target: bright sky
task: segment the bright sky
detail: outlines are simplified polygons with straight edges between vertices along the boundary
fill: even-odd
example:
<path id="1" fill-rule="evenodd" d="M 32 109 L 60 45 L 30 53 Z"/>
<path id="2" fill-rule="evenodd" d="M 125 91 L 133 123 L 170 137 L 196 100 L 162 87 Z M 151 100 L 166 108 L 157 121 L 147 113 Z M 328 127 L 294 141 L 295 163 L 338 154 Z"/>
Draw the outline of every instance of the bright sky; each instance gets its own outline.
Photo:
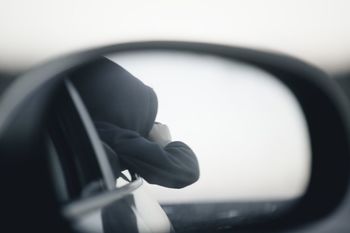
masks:
<path id="1" fill-rule="evenodd" d="M 184 40 L 201 41 L 253 47 L 279 51 L 294 55 L 319 66 L 331 72 L 348 69 L 350 65 L 350 0 L 344 0 L 219 0 L 152 0 L 144 1 L 130 0 L 126 1 L 116 0 L 101 0 L 97 1 L 85 0 L 61 0 L 57 1 L 37 0 L 1 0 L 0 15 L 0 68 L 13 69 L 24 68 L 60 54 L 91 47 L 121 42 L 145 40 Z"/>
<path id="2" fill-rule="evenodd" d="M 201 176 L 198 182 L 186 188 L 178 190 L 152 186 L 148 187 L 161 202 L 177 202 L 241 200 L 281 199 L 295 197 L 303 193 L 309 175 L 310 157 L 310 147 L 306 123 L 300 107 L 295 97 L 285 86 L 269 74 L 252 66 L 215 57 L 185 53 L 158 52 L 136 53 L 107 56 L 121 65 L 156 91 L 159 101 L 159 108 L 157 120 L 168 125 L 174 140 L 180 140 L 190 145 L 197 155 L 201 170 Z"/>

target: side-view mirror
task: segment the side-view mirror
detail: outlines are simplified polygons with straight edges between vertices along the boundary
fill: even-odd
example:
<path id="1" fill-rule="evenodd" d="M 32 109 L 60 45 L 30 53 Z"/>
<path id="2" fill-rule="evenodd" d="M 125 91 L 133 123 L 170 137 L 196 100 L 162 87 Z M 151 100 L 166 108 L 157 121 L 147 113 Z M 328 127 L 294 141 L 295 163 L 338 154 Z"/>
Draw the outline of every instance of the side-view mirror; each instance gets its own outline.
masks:
<path id="1" fill-rule="evenodd" d="M 346 98 L 331 79 L 319 69 L 294 58 L 279 54 L 220 45 L 184 42 L 144 42 L 122 44 L 89 50 L 61 57 L 31 70 L 19 77 L 1 96 L 0 109 L 0 153 L 7 156 L 0 165 L 10 178 L 6 182 L 11 188 L 4 193 L 15 198 L 25 186 L 33 200 L 26 202 L 27 197 L 21 196 L 23 215 L 34 224 L 38 223 L 27 214 L 37 204 L 43 219 L 61 219 L 80 232 L 199 232 L 231 231 L 240 232 L 255 231 L 280 231 L 318 221 L 334 211 L 347 193 L 349 178 L 349 115 Z M 33 184 L 12 185 L 12 182 L 20 181 L 24 176 L 37 181 Z M 33 167 L 21 166 L 22 159 Z M 43 172 L 33 172 L 34 167 Z M 46 202 L 32 202 L 40 199 Z M 4 205 L 13 210 L 14 206 Z"/>

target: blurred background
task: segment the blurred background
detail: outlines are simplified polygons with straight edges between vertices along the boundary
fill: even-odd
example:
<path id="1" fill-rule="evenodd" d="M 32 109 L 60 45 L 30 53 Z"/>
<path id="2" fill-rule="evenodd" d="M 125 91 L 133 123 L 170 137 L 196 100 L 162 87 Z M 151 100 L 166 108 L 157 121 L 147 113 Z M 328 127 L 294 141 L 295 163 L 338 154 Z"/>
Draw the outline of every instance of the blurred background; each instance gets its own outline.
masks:
<path id="1" fill-rule="evenodd" d="M 0 0 L 0 69 L 9 72 L 17 72 L 54 56 L 91 47 L 122 42 L 146 40 L 181 40 L 200 41 L 242 46 L 278 51 L 296 56 L 317 65 L 331 73 L 343 73 L 348 71 L 350 62 L 350 1 L 344 0 L 290 0 L 286 1 L 272 0 L 259 1 L 247 0 L 224 0 L 220 1 L 208 0 L 178 0 L 174 1 L 164 0 L 134 1 L 136 0 L 120 1 L 63 0 L 57 1 L 33 0 Z"/>
<path id="2" fill-rule="evenodd" d="M 214 56 L 185 52 L 164 51 L 128 52 L 112 54 L 107 57 L 121 66 L 154 90 L 158 98 L 158 110 L 156 121 L 163 123 L 168 125 L 173 141 L 183 141 L 194 151 L 198 160 L 200 171 L 200 177 L 198 181 L 184 188 L 174 189 L 153 185 L 147 187 L 160 203 L 211 203 L 254 201 L 283 201 L 296 199 L 303 195 L 308 184 L 310 175 L 311 147 L 307 123 L 302 108 L 293 93 L 284 84 L 271 74 L 254 66 L 236 61 Z"/>

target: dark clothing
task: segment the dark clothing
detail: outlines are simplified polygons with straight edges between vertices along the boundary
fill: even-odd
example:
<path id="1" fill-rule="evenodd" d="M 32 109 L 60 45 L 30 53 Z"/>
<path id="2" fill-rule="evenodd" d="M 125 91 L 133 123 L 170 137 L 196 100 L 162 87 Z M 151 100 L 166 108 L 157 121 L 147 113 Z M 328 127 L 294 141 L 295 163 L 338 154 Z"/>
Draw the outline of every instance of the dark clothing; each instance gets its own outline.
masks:
<path id="1" fill-rule="evenodd" d="M 151 129 L 157 114 L 157 110 L 158 106 L 157 97 L 152 88 L 147 86 L 120 66 L 106 58 L 103 58 L 89 63 L 73 73 L 73 80 L 93 120 L 98 121 L 107 122 L 125 129 L 133 130 L 146 137 Z"/>
<path id="2" fill-rule="evenodd" d="M 163 148 L 158 144 L 147 139 L 148 134 L 153 126 L 157 112 L 158 104 L 156 95 L 152 88 L 148 87 L 117 64 L 105 58 L 99 60 L 86 65 L 78 71 L 74 72 L 73 77 L 75 83 L 94 121 L 99 134 L 102 141 L 106 143 L 115 151 L 122 163 L 122 165 L 138 174 L 150 183 L 173 188 L 177 188 L 184 187 L 193 183 L 199 178 L 199 169 L 197 160 L 195 154 L 185 143 L 177 141 L 170 143 Z"/>
<path id="3" fill-rule="evenodd" d="M 143 137 L 137 132 L 125 129 L 103 122 L 96 122 L 95 124 L 99 132 L 101 139 L 111 146 L 117 153 L 120 159 L 125 166 L 131 170 L 136 172 L 147 181 L 151 183 L 173 188 L 180 188 L 188 185 L 194 182 L 198 179 L 198 164 L 194 153 L 184 142 L 175 141 L 170 143 L 163 148 L 155 142 L 150 141 Z"/>

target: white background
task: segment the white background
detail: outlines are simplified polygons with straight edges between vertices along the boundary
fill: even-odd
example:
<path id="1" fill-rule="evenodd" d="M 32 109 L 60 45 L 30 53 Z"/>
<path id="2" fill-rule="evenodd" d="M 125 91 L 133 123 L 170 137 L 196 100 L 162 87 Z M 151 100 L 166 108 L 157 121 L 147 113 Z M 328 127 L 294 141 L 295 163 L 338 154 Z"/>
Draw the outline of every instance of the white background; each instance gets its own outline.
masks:
<path id="1" fill-rule="evenodd" d="M 350 1 L 346 0 L 206 0 L 151 0 L 145 1 L 129 0 L 125 1 L 117 0 L 61 0 L 57 1 L 37 0 L 0 0 L 0 68 L 9 70 L 28 67 L 60 54 L 86 48 L 120 42 L 161 39 L 172 40 L 187 40 L 200 41 L 238 45 L 284 52 L 291 54 L 318 65 L 330 72 L 348 69 L 350 64 Z"/>
<path id="2" fill-rule="evenodd" d="M 172 134 L 173 140 L 183 141 L 189 145 L 197 155 L 201 172 L 200 180 L 194 184 L 182 189 L 170 189 L 157 186 L 149 186 L 149 190 L 153 192 L 155 197 L 162 202 L 195 202 L 210 201 L 275 200 L 294 198 L 302 194 L 308 181 L 310 169 L 311 152 L 307 126 L 301 109 L 293 94 L 281 83 L 271 75 L 252 66 L 215 57 L 184 53 L 149 52 L 147 53 L 138 53 L 120 54 L 108 57 L 122 66 L 146 84 L 152 87 L 157 94 L 159 103 L 157 121 L 167 124 Z"/>

